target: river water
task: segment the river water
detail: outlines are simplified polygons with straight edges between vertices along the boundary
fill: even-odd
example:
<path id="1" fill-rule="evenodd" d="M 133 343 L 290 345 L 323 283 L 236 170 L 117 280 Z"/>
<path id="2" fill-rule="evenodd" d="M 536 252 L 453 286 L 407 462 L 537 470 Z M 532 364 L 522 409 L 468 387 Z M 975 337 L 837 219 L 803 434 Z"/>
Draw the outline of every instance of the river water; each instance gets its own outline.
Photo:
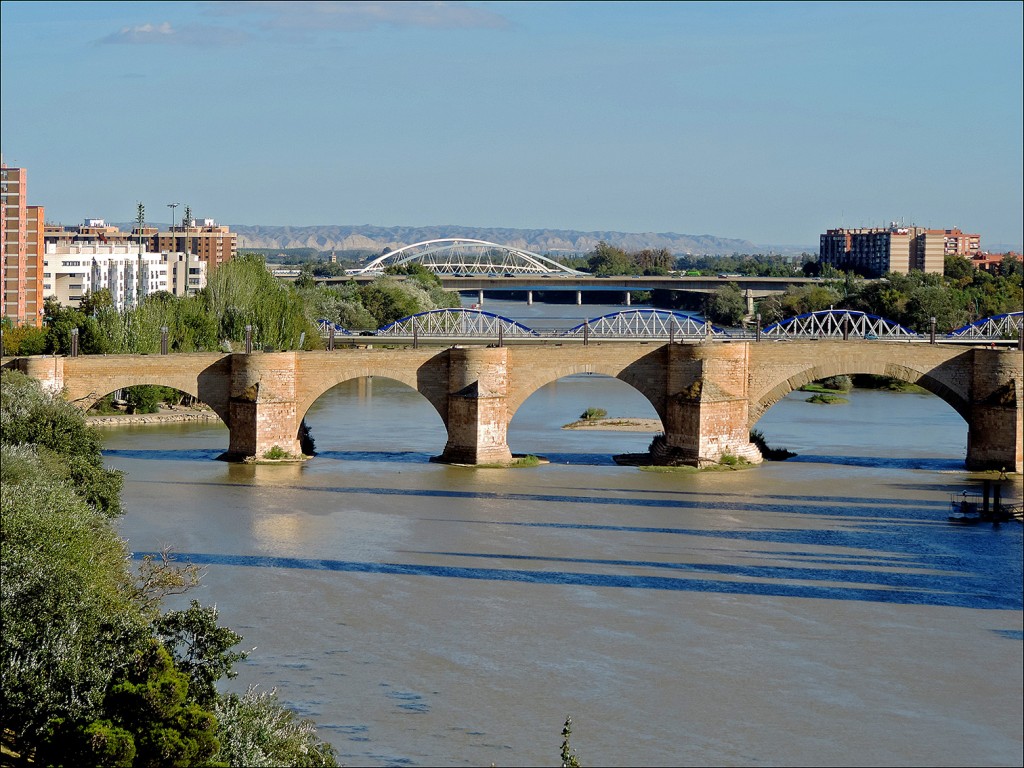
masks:
<path id="1" fill-rule="evenodd" d="M 510 424 L 511 451 L 545 455 L 550 464 L 515 470 L 459 468 L 428 462 L 445 447 L 443 422 L 417 392 L 386 379 L 348 381 L 321 397 L 307 415 L 319 455 L 302 465 L 241 466 L 213 460 L 227 445 L 227 428 L 207 425 L 134 426 L 105 431 L 106 463 L 127 473 L 121 530 L 136 554 L 171 546 L 177 556 L 208 567 L 201 587 L 170 604 L 213 603 L 253 651 L 228 689 L 259 683 L 316 723 L 347 766 L 558 765 L 563 721 L 573 717 L 572 744 L 584 765 L 1022 765 L 1024 657 L 1020 524 L 958 528 L 945 521 L 950 495 L 979 484 L 963 467 L 967 426 L 952 409 L 933 396 L 856 390 L 845 406 L 816 406 L 796 392 L 772 408 L 757 425 L 771 444 L 799 452 L 797 458 L 740 471 L 664 474 L 614 465 L 612 454 L 646 450 L 651 433 L 563 431 L 587 407 L 605 408 L 611 416 L 657 418 L 649 403 L 622 382 L 599 376 L 572 376 L 551 384 L 526 402 Z M 489 303 L 485 308 L 531 324 L 527 314 L 570 310 Z M 1007 481 L 1002 495 L 1019 501 L 1020 482 Z"/>

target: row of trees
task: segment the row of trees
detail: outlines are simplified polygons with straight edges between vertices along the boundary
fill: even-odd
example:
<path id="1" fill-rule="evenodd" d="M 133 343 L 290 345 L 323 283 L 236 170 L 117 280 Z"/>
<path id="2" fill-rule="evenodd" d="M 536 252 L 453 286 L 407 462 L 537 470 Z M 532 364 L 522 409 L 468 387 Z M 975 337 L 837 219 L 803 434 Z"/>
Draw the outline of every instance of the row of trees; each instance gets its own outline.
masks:
<path id="1" fill-rule="evenodd" d="M 5 326 L 3 337 L 5 354 L 69 354 L 73 330 L 77 333 L 82 354 L 159 353 L 163 328 L 167 329 L 170 352 L 230 351 L 245 341 L 247 327 L 251 327 L 253 344 L 281 349 L 307 348 L 314 349 L 323 346 L 316 323 L 323 318 L 351 330 L 372 329 L 417 312 L 460 305 L 458 294 L 444 291 L 438 278 L 421 267 L 407 269 L 404 281 L 388 274 L 365 286 L 350 282 L 339 287 L 327 287 L 306 276 L 291 284 L 272 277 L 262 257 L 247 253 L 210 273 L 207 286 L 195 296 L 177 297 L 165 292 L 150 295 L 134 308 L 118 311 L 106 289 L 84 297 L 79 307 L 65 307 L 52 298 L 46 301 L 43 328 Z"/>
<path id="2" fill-rule="evenodd" d="M 193 601 L 187 610 L 162 611 L 165 596 L 181 593 L 198 582 L 200 571 L 165 558 L 146 558 L 136 571 L 128 567 L 129 554 L 114 525 L 120 513 L 121 474 L 103 467 L 98 434 L 75 406 L 42 391 L 38 384 L 17 371 L 0 370 L 0 584 L 0 683 L 0 718 L 5 756 L 42 765 L 150 766 L 177 765 L 336 766 L 335 750 L 318 738 L 313 723 L 300 720 L 270 692 L 249 691 L 243 695 L 219 693 L 217 685 L 246 654 L 233 650 L 242 638 L 219 623 L 217 611 Z"/>
<path id="3" fill-rule="evenodd" d="M 1007 257 L 1000 274 L 996 275 L 975 268 L 962 256 L 947 256 L 944 275 L 911 272 L 907 274 L 889 273 L 883 280 L 868 281 L 851 273 L 829 272 L 820 284 L 790 288 L 783 294 L 759 300 L 756 307 L 764 325 L 800 314 L 834 308 L 856 310 L 885 317 L 920 333 L 927 333 L 933 316 L 940 332 L 948 332 L 978 319 L 1022 310 L 1024 303 L 1022 284 L 1023 269 L 1019 261 Z M 747 312 L 746 302 L 739 288 L 729 283 L 704 302 L 702 309 L 710 321 L 726 325 L 738 325 L 745 319 Z"/>

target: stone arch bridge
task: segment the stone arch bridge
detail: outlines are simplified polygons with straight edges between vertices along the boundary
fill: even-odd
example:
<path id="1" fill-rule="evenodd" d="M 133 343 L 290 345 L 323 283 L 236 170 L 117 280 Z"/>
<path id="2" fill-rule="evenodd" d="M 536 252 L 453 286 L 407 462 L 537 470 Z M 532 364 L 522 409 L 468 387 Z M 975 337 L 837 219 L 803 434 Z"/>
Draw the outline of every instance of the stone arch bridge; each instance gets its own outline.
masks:
<path id="1" fill-rule="evenodd" d="M 437 409 L 448 433 L 439 461 L 470 464 L 503 463 L 512 460 L 506 437 L 509 422 L 526 399 L 544 385 L 570 374 L 593 373 L 619 378 L 646 396 L 661 418 L 668 448 L 686 463 L 700 465 L 717 462 L 725 453 L 760 462 L 759 450 L 749 442 L 749 431 L 769 408 L 789 392 L 811 381 L 836 375 L 864 373 L 890 376 L 919 385 L 939 396 L 962 416 L 968 425 L 967 468 L 1024 471 L 1022 444 L 1022 358 L 1018 350 L 880 341 L 711 341 L 683 343 L 601 341 L 587 345 L 533 343 L 509 346 L 481 345 L 379 347 L 367 346 L 321 351 L 14 358 L 7 362 L 85 409 L 116 389 L 145 384 L 171 386 L 210 405 L 231 431 L 226 459 L 258 458 L 275 445 L 298 456 L 300 427 L 307 410 L 324 392 L 349 379 L 372 376 L 394 379 L 419 391 Z"/>

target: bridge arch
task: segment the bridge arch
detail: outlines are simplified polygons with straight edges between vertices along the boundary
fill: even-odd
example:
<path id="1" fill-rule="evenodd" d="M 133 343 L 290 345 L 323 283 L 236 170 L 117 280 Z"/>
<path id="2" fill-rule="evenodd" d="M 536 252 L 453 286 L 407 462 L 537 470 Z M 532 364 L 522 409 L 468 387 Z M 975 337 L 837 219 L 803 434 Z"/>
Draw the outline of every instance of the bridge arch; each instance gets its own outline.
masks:
<path id="1" fill-rule="evenodd" d="M 508 445 L 513 454 L 552 454 L 573 453 L 631 453 L 645 451 L 653 435 L 666 432 L 664 422 L 647 395 L 622 379 L 595 372 L 563 377 L 540 386 L 516 408 L 515 412 L 509 411 L 507 426 Z M 619 434 L 606 431 L 617 429 L 594 424 L 591 428 L 563 429 L 564 425 L 582 420 L 587 410 L 592 408 L 605 409 L 607 419 L 652 420 L 650 430 L 640 433 L 632 428 Z"/>
<path id="2" fill-rule="evenodd" d="M 296 414 L 300 432 L 304 424 L 313 440 L 318 454 L 331 449 L 350 450 L 349 446 L 360 443 L 374 446 L 360 450 L 408 452 L 413 449 L 410 443 L 416 443 L 433 455 L 440 454 L 445 446 L 447 424 L 435 405 L 407 381 L 402 381 L 390 376 L 374 375 L 370 376 L 352 376 L 326 389 L 301 413 Z M 332 447 L 319 430 L 325 409 L 338 412 L 330 418 L 342 425 L 341 431 L 334 434 Z M 358 429 L 353 433 L 352 425 L 361 426 L 367 418 L 372 418 L 373 430 Z M 423 440 L 423 433 L 430 433 L 430 440 Z M 403 407 L 397 411 L 394 406 L 399 401 Z M 402 419 L 402 423 L 395 423 L 399 412 Z"/>
<path id="3" fill-rule="evenodd" d="M 441 238 L 410 244 L 376 258 L 362 268 L 348 271 L 351 275 L 365 275 L 382 274 L 388 267 L 398 267 L 408 264 L 419 264 L 437 275 L 460 276 L 549 275 L 583 275 L 580 271 L 567 267 L 552 259 L 526 250 L 481 240 L 461 238 Z"/>
<path id="4" fill-rule="evenodd" d="M 665 393 L 667 385 L 666 349 L 661 347 L 651 350 L 633 348 L 625 353 L 619 349 L 595 349 L 595 353 L 584 355 L 559 355 L 555 361 L 548 360 L 544 366 L 530 365 L 527 359 L 533 352 L 529 349 L 510 347 L 509 352 L 510 365 L 516 372 L 514 385 L 510 390 L 507 402 L 508 422 L 512 420 L 518 410 L 528 398 L 545 386 L 568 376 L 579 374 L 597 374 L 620 380 L 641 394 L 649 401 L 664 425 L 667 417 Z"/>
<path id="5" fill-rule="evenodd" d="M 777 366 L 774 373 L 762 374 L 760 379 L 752 377 L 750 398 L 749 427 L 753 428 L 765 412 L 789 393 L 815 381 L 836 376 L 866 374 L 886 376 L 919 386 L 937 396 L 952 407 L 966 422 L 970 421 L 971 403 L 969 386 L 958 372 L 961 368 L 956 358 L 971 355 L 970 350 L 963 350 L 953 354 L 939 350 L 931 360 L 919 357 L 911 363 L 902 352 L 900 345 L 870 345 L 854 354 L 842 354 L 823 343 L 821 354 L 792 366 Z M 919 351 L 922 345 L 913 345 Z"/>
<path id="6" fill-rule="evenodd" d="M 413 364 L 409 364 L 409 350 L 380 350 L 378 354 L 361 355 L 357 362 L 350 363 L 329 352 L 309 352 L 296 359 L 296 424 L 300 424 L 313 403 L 331 389 L 347 381 L 364 377 L 389 379 L 404 384 L 423 395 L 444 421 L 447 417 L 447 358 L 442 350 L 422 350 Z"/>
<path id="7" fill-rule="evenodd" d="M 60 358 L 65 395 L 67 400 L 86 410 L 110 393 L 130 387 L 144 385 L 169 387 L 193 397 L 210 407 L 225 424 L 230 425 L 231 421 L 229 400 L 230 386 L 231 356 L 220 353 L 183 353 L 172 356 L 143 355 L 135 356 L 115 356 L 93 355 L 70 358 Z M 37 366 L 47 367 L 47 358 L 31 358 L 26 365 L 30 372 Z"/>

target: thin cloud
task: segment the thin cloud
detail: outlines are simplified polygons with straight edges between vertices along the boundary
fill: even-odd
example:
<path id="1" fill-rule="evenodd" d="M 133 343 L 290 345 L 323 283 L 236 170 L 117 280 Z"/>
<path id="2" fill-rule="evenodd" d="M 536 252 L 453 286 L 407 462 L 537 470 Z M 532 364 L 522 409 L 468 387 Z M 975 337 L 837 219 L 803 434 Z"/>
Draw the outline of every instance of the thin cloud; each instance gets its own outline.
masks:
<path id="1" fill-rule="evenodd" d="M 288 30 L 319 31 L 324 30 L 363 31 L 382 26 L 432 28 L 438 29 L 501 28 L 509 26 L 508 20 L 499 14 L 463 3 L 440 0 L 421 2 L 414 0 L 395 0 L 379 1 L 369 0 L 302 2 L 291 2 L 280 0 L 249 0 L 242 2 L 219 2 L 214 12 L 218 15 L 247 16 L 261 16 L 260 26 L 270 30 Z"/>
<path id="2" fill-rule="evenodd" d="M 195 24 L 188 24 L 176 28 L 168 21 L 157 24 L 148 23 L 124 28 L 117 32 L 99 40 L 99 44 L 163 45 L 209 47 L 239 44 L 249 37 L 242 31 L 223 27 Z"/>

